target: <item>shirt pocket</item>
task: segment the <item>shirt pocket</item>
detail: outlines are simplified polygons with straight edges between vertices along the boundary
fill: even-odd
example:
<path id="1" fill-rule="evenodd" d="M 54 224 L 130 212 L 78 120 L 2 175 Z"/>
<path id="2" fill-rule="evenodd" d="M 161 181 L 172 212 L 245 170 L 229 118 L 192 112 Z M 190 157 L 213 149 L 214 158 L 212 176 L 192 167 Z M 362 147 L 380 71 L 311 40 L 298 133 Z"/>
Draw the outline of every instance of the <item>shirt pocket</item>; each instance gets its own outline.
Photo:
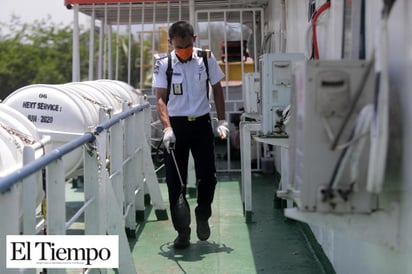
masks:
<path id="1" fill-rule="evenodd" d="M 204 69 L 202 70 L 200 69 L 195 76 L 194 86 L 196 91 L 199 95 L 203 95 L 206 91 L 207 75 L 206 71 Z"/>
<path id="2" fill-rule="evenodd" d="M 195 79 L 200 81 L 203 82 L 207 80 L 207 74 L 205 69 L 201 67 L 199 70 L 198 75 L 198 79 Z"/>
<path id="3" fill-rule="evenodd" d="M 180 73 L 176 74 L 178 73 L 174 74 L 173 73 L 171 82 L 174 83 L 180 84 L 183 83 L 183 75 Z"/>

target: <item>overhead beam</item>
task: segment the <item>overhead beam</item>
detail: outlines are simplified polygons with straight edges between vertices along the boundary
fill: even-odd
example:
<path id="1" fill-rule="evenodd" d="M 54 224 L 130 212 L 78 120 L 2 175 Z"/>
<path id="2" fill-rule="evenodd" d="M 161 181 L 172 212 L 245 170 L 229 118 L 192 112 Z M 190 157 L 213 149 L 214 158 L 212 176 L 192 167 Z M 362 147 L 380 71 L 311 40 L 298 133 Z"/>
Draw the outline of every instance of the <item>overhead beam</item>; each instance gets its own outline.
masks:
<path id="1" fill-rule="evenodd" d="M 65 0 L 64 3 L 65 5 L 76 4 L 95 4 L 114 3 L 128 3 L 151 2 L 175 2 L 179 0 Z"/>

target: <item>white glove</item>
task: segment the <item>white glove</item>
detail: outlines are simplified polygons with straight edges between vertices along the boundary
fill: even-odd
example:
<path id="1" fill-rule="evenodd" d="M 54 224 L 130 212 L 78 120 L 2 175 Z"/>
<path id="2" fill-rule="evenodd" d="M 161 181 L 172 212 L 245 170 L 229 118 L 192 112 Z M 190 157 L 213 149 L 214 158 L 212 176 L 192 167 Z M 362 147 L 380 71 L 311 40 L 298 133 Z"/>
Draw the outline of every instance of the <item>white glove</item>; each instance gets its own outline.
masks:
<path id="1" fill-rule="evenodd" d="M 176 138 L 173 131 L 174 130 L 170 127 L 168 127 L 163 130 L 164 135 L 163 138 L 163 143 L 168 153 L 170 153 L 170 149 L 172 149 L 174 148 L 174 144 L 176 140 Z"/>
<path id="2" fill-rule="evenodd" d="M 229 133 L 228 122 L 225 120 L 219 120 L 218 123 L 217 129 L 216 129 L 218 133 L 221 138 L 221 139 L 225 139 L 228 135 Z"/>

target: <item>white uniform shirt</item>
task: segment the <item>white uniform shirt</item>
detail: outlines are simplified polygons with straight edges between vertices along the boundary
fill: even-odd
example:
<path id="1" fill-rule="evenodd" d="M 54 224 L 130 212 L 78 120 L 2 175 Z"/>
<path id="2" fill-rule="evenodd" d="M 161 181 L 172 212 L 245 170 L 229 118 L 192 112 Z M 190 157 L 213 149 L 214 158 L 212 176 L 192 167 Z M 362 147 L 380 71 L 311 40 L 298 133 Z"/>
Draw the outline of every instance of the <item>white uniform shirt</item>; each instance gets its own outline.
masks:
<path id="1" fill-rule="evenodd" d="M 176 55 L 174 49 L 171 53 L 173 74 L 170 89 L 169 99 L 167 106 L 170 117 L 179 116 L 199 117 L 210 112 L 211 108 L 207 95 L 206 84 L 207 75 L 205 66 L 203 62 L 203 57 L 198 57 L 199 48 L 194 48 L 191 60 L 185 63 L 180 62 Z M 152 83 L 152 88 L 167 88 L 167 79 L 166 72 L 168 64 L 167 56 L 157 60 L 155 64 Z M 220 81 L 224 75 L 212 53 L 208 59 L 209 79 L 212 85 Z"/>

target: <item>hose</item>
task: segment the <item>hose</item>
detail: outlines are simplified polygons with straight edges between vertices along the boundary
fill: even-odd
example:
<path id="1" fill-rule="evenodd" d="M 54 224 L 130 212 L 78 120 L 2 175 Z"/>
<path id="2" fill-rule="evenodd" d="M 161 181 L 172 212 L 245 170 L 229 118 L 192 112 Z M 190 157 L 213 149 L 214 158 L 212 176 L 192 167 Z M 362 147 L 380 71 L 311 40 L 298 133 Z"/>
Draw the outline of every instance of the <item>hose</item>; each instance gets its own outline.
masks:
<path id="1" fill-rule="evenodd" d="M 319 17 L 323 12 L 329 8 L 330 8 L 331 3 L 328 1 L 322 5 L 314 14 L 312 20 L 312 36 L 314 48 L 314 55 L 315 59 L 319 59 L 319 51 L 317 41 L 317 36 L 316 31 L 317 21 Z"/>

